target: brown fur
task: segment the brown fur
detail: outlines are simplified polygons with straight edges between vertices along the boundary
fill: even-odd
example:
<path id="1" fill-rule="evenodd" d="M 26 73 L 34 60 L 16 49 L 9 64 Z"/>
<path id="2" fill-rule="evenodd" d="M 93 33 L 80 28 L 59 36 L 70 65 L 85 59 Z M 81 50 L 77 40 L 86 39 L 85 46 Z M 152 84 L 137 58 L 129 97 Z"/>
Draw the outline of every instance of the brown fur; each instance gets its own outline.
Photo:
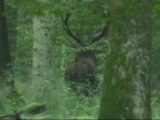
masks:
<path id="1" fill-rule="evenodd" d="M 97 68 L 96 58 L 93 53 L 89 54 L 91 53 L 87 51 L 86 53 L 85 51 L 83 52 L 78 53 L 78 54 L 75 59 L 75 62 L 69 65 L 66 70 L 65 73 L 65 80 L 70 81 L 71 81 L 72 85 L 71 85 L 74 90 L 75 88 L 75 83 L 78 84 L 76 83 L 84 84 L 92 88 L 96 88 L 97 86 L 96 76 Z M 85 94 L 89 94 L 86 92 L 85 90 Z"/>

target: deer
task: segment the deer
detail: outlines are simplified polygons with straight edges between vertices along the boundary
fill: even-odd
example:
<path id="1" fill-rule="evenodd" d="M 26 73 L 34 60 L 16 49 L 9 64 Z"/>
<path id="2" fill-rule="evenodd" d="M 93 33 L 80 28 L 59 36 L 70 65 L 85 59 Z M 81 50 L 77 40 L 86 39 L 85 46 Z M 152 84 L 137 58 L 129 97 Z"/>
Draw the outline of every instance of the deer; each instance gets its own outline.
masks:
<path id="1" fill-rule="evenodd" d="M 67 82 L 70 82 L 72 90 L 76 92 L 78 91 L 78 87 L 76 87 L 80 84 L 83 84 L 84 86 L 82 91 L 81 91 L 85 96 L 89 96 L 90 94 L 89 88 L 91 88 L 91 90 L 95 90 L 97 88 L 98 84 L 98 82 L 96 78 L 97 70 L 97 59 L 95 55 L 92 50 L 88 50 L 86 47 L 92 44 L 93 44 L 102 38 L 103 36 L 108 34 L 109 29 L 108 20 L 106 23 L 103 27 L 100 33 L 99 33 L 94 37 L 91 39 L 89 44 L 85 44 L 81 39 L 72 32 L 69 26 L 68 22 L 71 15 L 72 14 L 68 13 L 64 16 L 66 17 L 62 17 L 63 27 L 64 30 L 67 35 L 68 35 L 85 50 L 81 51 L 79 51 L 75 57 L 75 58 L 74 62 L 68 65 L 65 71 L 64 77 Z"/>

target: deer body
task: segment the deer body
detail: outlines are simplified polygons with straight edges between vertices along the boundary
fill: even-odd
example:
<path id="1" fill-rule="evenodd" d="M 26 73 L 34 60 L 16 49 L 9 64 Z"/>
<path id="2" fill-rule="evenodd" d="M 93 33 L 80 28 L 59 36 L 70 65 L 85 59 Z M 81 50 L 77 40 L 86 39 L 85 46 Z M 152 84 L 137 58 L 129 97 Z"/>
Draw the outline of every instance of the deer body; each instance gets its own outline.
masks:
<path id="1" fill-rule="evenodd" d="M 95 55 L 94 58 L 94 60 L 92 57 L 88 56 L 82 56 L 85 55 L 86 51 L 85 52 L 81 52 L 78 56 L 76 56 L 75 62 L 69 65 L 67 68 L 65 72 L 65 79 L 70 80 L 74 82 L 85 82 L 83 81 L 88 80 L 88 83 L 89 81 L 92 86 L 96 80 L 96 75 L 97 67 L 95 59 Z"/>

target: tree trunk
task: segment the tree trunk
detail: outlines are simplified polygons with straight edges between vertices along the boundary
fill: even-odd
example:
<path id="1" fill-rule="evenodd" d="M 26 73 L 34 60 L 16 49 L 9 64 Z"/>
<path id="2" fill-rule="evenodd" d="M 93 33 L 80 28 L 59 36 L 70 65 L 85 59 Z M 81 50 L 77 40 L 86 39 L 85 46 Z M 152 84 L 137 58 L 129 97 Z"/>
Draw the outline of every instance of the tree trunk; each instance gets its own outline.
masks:
<path id="1" fill-rule="evenodd" d="M 11 61 L 10 54 L 9 44 L 7 30 L 7 21 L 5 15 L 4 11 L 5 12 L 4 0 L 0 0 L 0 72 L 5 72 L 3 71 L 7 70 L 7 68 Z"/>
<path id="2" fill-rule="evenodd" d="M 10 46 L 8 36 L 7 23 L 7 19 L 5 15 L 5 4 L 4 0 L 0 0 L 0 79 L 1 83 L 0 85 L 3 93 L 6 89 L 8 90 L 7 93 L 6 97 L 11 98 L 16 98 L 16 99 L 21 101 L 23 100 L 19 99 L 19 95 L 16 90 L 14 82 L 13 75 L 11 60 Z"/>
<path id="3" fill-rule="evenodd" d="M 8 30 L 8 38 L 10 45 L 9 43 L 11 53 L 11 57 L 12 65 L 15 66 L 13 64 L 15 63 L 15 59 L 16 49 L 17 35 L 17 24 L 18 20 L 17 22 L 18 13 L 17 15 L 18 9 L 16 8 L 11 7 L 13 6 L 7 6 L 7 9 L 6 9 L 9 13 L 8 17 L 7 15 L 8 26 L 10 26 Z"/>
<path id="4" fill-rule="evenodd" d="M 51 55 L 52 56 L 51 46 L 52 48 L 51 36 L 50 31 L 46 28 L 46 24 L 48 24 L 44 22 L 46 22 L 45 16 L 35 16 L 33 19 L 33 28 L 34 34 L 33 51 L 33 72 L 32 86 L 34 90 L 38 90 L 34 92 L 40 93 L 38 96 L 37 94 L 35 100 L 42 100 L 44 94 L 45 88 L 46 83 L 49 83 L 46 81 L 49 81 L 54 78 L 54 73 L 52 73 L 53 70 L 51 69 L 54 69 L 52 64 L 53 62 Z"/>
<path id="5" fill-rule="evenodd" d="M 103 86 L 102 90 L 102 94 L 100 108 L 99 119 L 151 119 L 150 96 L 150 62 L 151 34 L 151 18 L 149 4 L 150 6 L 150 0 L 138 0 L 134 1 L 116 0 L 111 0 L 111 14 L 110 37 L 111 52 L 107 55 L 106 60 L 105 72 Z"/>

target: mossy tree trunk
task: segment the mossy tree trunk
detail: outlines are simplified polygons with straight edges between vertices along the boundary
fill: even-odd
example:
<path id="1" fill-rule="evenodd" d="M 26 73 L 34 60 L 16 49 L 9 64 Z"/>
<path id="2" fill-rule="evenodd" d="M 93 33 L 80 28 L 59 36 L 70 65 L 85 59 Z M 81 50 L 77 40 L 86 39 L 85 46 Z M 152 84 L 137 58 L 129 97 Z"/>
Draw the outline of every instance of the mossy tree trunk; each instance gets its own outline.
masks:
<path id="1" fill-rule="evenodd" d="M 33 33 L 34 37 L 33 46 L 33 59 L 32 82 L 32 89 L 31 93 L 33 90 L 35 94 L 31 97 L 33 97 L 33 101 L 41 102 L 46 100 L 49 99 L 50 95 L 48 94 L 49 92 L 49 90 L 53 89 L 52 87 L 55 82 L 56 76 L 55 68 L 54 65 L 55 61 L 53 55 L 54 57 L 53 43 L 51 35 L 51 30 L 53 26 L 54 20 L 53 14 L 49 14 L 49 12 L 48 11 L 42 12 L 44 11 L 40 11 L 43 13 L 40 15 L 35 15 L 33 18 Z M 38 2 L 43 5 L 51 4 L 51 2 L 47 0 L 39 0 Z"/>
<path id="2" fill-rule="evenodd" d="M 0 79 L 1 83 L 0 84 L 2 94 L 5 90 L 6 89 L 8 90 L 7 95 L 8 98 L 14 98 L 19 99 L 19 95 L 16 90 L 14 83 L 12 67 L 11 59 L 10 46 L 8 36 L 7 21 L 5 5 L 5 1 L 4 0 L 0 0 Z"/>
<path id="3" fill-rule="evenodd" d="M 111 18 L 110 31 L 110 37 L 109 41 L 111 46 L 111 52 L 107 55 L 106 60 L 105 73 L 102 91 L 101 103 L 100 108 L 99 119 L 147 119 L 151 118 L 150 97 L 150 62 L 151 34 L 151 11 L 150 6 L 151 0 L 132 0 L 128 1 L 124 0 L 111 0 L 110 5 Z"/>
<path id="4" fill-rule="evenodd" d="M 5 5 L 4 0 L 0 0 L 0 72 L 7 70 L 8 66 L 9 65 L 11 61 L 10 54 L 9 44 L 7 28 L 7 22 L 5 14 Z"/>
<path id="5" fill-rule="evenodd" d="M 18 14 L 18 8 L 15 8 L 10 5 L 8 5 L 9 3 L 7 5 L 7 1 L 6 3 L 7 7 L 6 11 L 7 11 L 9 15 L 7 17 L 7 22 L 9 27 L 8 32 L 8 38 L 10 45 L 9 43 L 11 54 L 11 59 L 13 67 L 15 63 L 16 46 L 17 38 L 18 31 L 17 33 L 17 28 L 18 20 L 17 22 Z"/>
<path id="6" fill-rule="evenodd" d="M 45 84 L 49 79 L 49 73 L 52 67 L 51 62 L 52 64 L 51 57 L 51 47 L 50 49 L 51 44 L 50 33 L 48 29 L 46 27 L 45 16 L 34 16 L 33 21 L 34 40 L 33 45 L 33 73 L 32 86 L 35 92 L 40 93 L 39 96 L 37 93 L 37 100 L 42 100 L 43 96 L 44 92 L 43 94 L 45 87 L 44 89 Z"/>

